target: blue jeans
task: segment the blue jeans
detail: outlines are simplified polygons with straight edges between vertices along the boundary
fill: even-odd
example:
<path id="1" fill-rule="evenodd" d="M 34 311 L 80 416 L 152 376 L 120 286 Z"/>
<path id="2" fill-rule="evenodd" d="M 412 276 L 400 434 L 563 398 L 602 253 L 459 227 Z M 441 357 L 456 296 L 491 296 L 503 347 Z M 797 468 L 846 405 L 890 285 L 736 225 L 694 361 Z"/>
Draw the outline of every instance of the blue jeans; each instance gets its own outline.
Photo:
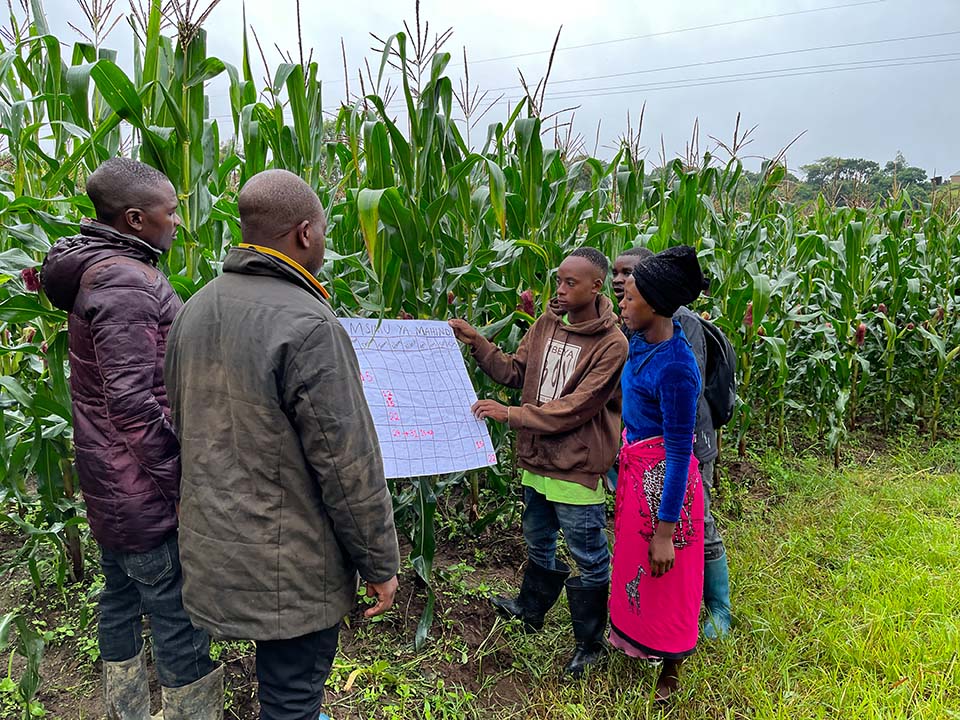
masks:
<path id="1" fill-rule="evenodd" d="M 713 488 L 715 471 L 715 460 L 701 464 L 700 469 L 703 483 L 704 495 L 704 530 L 705 562 L 710 562 L 720 558 L 726 553 L 722 538 L 719 532 L 711 510 L 711 496 Z"/>
<path id="2" fill-rule="evenodd" d="M 215 667 L 209 656 L 209 637 L 205 631 L 194 628 L 183 607 L 181 598 L 182 572 L 179 558 L 177 533 L 173 531 L 161 545 L 145 553 L 120 553 L 101 547 L 101 563 L 105 584 L 100 600 L 99 645 L 102 660 L 109 662 L 122 662 L 135 657 L 143 647 L 142 615 L 149 615 L 153 639 L 157 672 L 162 686 L 172 688 L 188 685 L 210 673 Z"/>
<path id="3" fill-rule="evenodd" d="M 558 532 L 562 529 L 565 542 L 579 570 L 583 587 L 594 587 L 608 584 L 610 576 L 610 555 L 605 531 L 606 523 L 605 504 L 573 505 L 549 501 L 546 497 L 530 487 L 524 487 L 524 498 L 525 506 L 522 519 L 523 532 L 530 560 L 547 569 L 555 569 Z"/>

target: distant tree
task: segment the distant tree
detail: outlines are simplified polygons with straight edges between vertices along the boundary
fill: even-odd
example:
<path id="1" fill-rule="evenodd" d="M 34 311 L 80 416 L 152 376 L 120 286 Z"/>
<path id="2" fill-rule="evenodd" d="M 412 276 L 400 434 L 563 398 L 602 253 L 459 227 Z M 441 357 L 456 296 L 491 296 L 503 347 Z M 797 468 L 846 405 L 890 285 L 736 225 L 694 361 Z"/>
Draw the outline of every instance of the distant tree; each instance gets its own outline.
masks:
<path id="1" fill-rule="evenodd" d="M 872 193 L 870 183 L 881 170 L 877 162 L 860 158 L 841 158 L 828 156 L 801 168 L 806 177 L 806 181 L 816 193 L 822 193 L 829 201 L 852 206 L 870 204 Z"/>
<path id="2" fill-rule="evenodd" d="M 914 201 L 925 201 L 929 199 L 931 187 L 926 171 L 919 167 L 909 165 L 902 153 L 898 152 L 894 160 L 887 162 L 882 172 L 876 179 L 876 188 L 878 196 L 887 197 L 905 190 Z"/>
<path id="3" fill-rule="evenodd" d="M 825 157 L 815 162 L 801 167 L 805 177 L 804 183 L 813 196 L 822 192 L 828 201 L 843 205 L 854 206 L 870 205 L 882 199 L 906 190 L 913 201 L 926 201 L 929 197 L 930 187 L 925 169 L 910 165 L 902 153 L 898 152 L 896 157 L 882 167 L 875 161 L 858 158 Z"/>

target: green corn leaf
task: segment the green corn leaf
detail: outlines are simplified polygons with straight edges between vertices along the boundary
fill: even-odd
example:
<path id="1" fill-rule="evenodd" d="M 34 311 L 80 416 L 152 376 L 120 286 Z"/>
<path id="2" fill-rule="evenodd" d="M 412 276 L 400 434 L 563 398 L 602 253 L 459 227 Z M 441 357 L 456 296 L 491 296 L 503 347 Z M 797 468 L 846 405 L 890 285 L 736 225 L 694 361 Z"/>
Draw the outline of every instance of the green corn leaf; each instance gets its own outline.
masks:
<path id="1" fill-rule="evenodd" d="M 157 83 L 164 101 L 165 109 L 173 123 L 173 126 L 181 142 L 190 139 L 191 135 L 186 120 L 183 116 L 180 106 L 176 100 L 165 85 L 161 83 Z"/>
<path id="2" fill-rule="evenodd" d="M 386 189 L 378 189 L 374 190 L 363 188 L 357 195 L 357 207 L 360 225 L 363 235 L 371 265 L 375 270 L 383 264 L 380 251 L 379 232 L 379 207 L 380 201 Z"/>
<path id="3" fill-rule="evenodd" d="M 0 321 L 19 324 L 31 322 L 39 318 L 55 322 L 65 322 L 66 314 L 59 310 L 45 308 L 34 296 L 20 295 L 14 295 L 0 302 Z"/>
<path id="4" fill-rule="evenodd" d="M 33 409 L 33 399 L 29 392 L 14 378 L 9 376 L 0 376 L 0 386 L 8 392 L 24 409 L 29 410 Z"/>
<path id="5" fill-rule="evenodd" d="M 17 276 L 21 270 L 37 266 L 38 262 L 18 248 L 12 248 L 0 253 L 0 275 L 5 275 L 9 277 Z"/>
<path id="6" fill-rule="evenodd" d="M 5 651 L 9 645 L 9 636 L 11 628 L 15 626 L 15 622 L 17 618 L 17 612 L 8 612 L 0 618 L 0 651 Z"/>
<path id="7" fill-rule="evenodd" d="M 116 114 L 141 129 L 145 128 L 142 103 L 136 88 L 122 70 L 112 62 L 107 60 L 99 60 L 90 68 L 90 74 L 104 98 Z"/>
<path id="8" fill-rule="evenodd" d="M 40 0 L 30 0 L 31 19 L 39 35 L 44 36 L 49 35 L 49 28 L 44 10 Z"/>
<path id="9" fill-rule="evenodd" d="M 491 159 L 485 159 L 485 163 L 487 171 L 489 184 L 491 205 L 500 227 L 500 235 L 502 238 L 506 237 L 506 183 L 504 174 L 500 167 Z"/>
<path id="10" fill-rule="evenodd" d="M 202 62 L 184 82 L 183 87 L 189 89 L 205 83 L 223 73 L 226 68 L 225 64 L 217 58 L 213 57 L 207 57 Z"/>

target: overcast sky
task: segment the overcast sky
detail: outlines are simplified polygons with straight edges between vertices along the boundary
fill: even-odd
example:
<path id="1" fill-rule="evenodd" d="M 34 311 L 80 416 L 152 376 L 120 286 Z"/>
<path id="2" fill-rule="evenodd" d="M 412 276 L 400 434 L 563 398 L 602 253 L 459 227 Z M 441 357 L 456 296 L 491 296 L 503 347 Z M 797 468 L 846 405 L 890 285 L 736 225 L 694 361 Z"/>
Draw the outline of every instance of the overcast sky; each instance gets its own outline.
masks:
<path id="1" fill-rule="evenodd" d="M 710 135 L 730 142 L 738 112 L 742 113 L 741 129 L 758 126 L 746 154 L 770 157 L 805 130 L 786 156 L 792 170 L 827 154 L 887 161 L 900 149 L 911 163 L 945 176 L 960 169 L 960 0 L 686 0 L 682 3 L 653 0 L 484 0 L 480 2 L 422 1 L 421 20 L 430 22 L 430 36 L 452 26 L 453 36 L 444 48 L 454 56 L 449 71 L 456 87 L 462 74 L 462 47 L 467 48 L 472 83 L 508 100 L 521 94 L 518 69 L 533 83 L 543 75 L 555 33 L 563 26 L 547 96 L 546 113 L 578 104 L 574 125 L 592 154 L 600 122 L 598 155 L 610 157 L 610 148 L 646 102 L 642 140 L 652 161 L 659 163 L 661 135 L 669 157 L 683 153 L 695 121 L 699 119 L 701 152 L 713 146 Z M 357 92 L 356 72 L 366 57 L 375 69 L 380 59 L 370 49 L 370 31 L 385 36 L 401 30 L 405 18 L 413 28 L 414 2 L 398 0 L 304 3 L 302 26 L 305 46 L 313 49 L 324 83 L 324 104 L 334 111 L 344 94 L 340 38 L 346 45 L 352 92 Z M 281 58 L 274 45 L 297 54 L 295 0 L 247 0 L 247 20 L 259 36 L 272 72 Z M 207 22 L 209 53 L 238 66 L 242 56 L 242 0 L 222 0 Z M 83 15 L 74 0 L 44 0 L 53 30 L 63 38 L 76 38 L 67 21 L 83 26 Z M 120 50 L 120 62 L 129 68 L 131 51 L 130 31 L 121 23 L 106 44 Z M 212 115 L 228 115 L 225 80 L 211 86 Z M 488 121 L 506 119 L 506 101 L 492 109 L 473 133 L 474 144 L 483 139 Z M 262 77 L 264 67 L 257 56 L 253 72 Z"/>

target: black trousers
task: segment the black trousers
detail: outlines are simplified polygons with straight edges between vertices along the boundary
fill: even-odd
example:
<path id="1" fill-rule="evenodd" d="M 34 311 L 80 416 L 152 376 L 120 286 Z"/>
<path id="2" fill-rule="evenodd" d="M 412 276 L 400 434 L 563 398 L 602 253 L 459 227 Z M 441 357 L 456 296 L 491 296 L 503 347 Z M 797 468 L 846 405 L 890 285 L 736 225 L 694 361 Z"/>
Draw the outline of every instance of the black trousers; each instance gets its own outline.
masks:
<path id="1" fill-rule="evenodd" d="M 339 625 L 291 639 L 256 642 L 256 669 L 259 686 L 260 720 L 317 720 L 324 696 L 324 685 L 331 671 L 333 660 L 337 650 L 339 634 Z"/>

